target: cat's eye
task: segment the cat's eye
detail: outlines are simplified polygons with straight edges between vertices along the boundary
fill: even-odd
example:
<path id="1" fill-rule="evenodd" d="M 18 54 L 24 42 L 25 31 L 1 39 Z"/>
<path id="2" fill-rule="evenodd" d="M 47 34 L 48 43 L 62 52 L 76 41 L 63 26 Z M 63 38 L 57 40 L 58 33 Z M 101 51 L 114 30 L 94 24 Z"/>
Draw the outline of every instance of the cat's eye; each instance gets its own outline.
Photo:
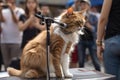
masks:
<path id="1" fill-rule="evenodd" d="M 77 21 L 76 22 L 77 25 L 80 25 L 84 22 L 81 20 Z"/>

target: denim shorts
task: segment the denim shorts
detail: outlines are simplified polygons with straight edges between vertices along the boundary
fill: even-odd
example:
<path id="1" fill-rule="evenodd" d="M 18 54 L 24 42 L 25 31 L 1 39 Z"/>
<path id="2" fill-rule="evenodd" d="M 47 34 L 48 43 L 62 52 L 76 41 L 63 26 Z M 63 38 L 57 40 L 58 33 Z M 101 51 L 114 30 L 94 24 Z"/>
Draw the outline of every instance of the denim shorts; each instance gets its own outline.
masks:
<path id="1" fill-rule="evenodd" d="M 116 36 L 110 38 L 106 40 L 105 41 L 105 49 L 103 55 L 104 62 L 105 72 L 109 74 L 115 75 L 117 79 L 115 80 L 120 80 L 120 35 L 116 35 Z"/>
<path id="2" fill-rule="evenodd" d="M 113 55 L 117 55 L 120 56 L 120 35 L 116 35 L 116 36 L 110 38 L 106 40 L 105 41 L 105 49 L 110 50 L 108 51 L 112 51 L 110 52 L 115 54 Z"/>

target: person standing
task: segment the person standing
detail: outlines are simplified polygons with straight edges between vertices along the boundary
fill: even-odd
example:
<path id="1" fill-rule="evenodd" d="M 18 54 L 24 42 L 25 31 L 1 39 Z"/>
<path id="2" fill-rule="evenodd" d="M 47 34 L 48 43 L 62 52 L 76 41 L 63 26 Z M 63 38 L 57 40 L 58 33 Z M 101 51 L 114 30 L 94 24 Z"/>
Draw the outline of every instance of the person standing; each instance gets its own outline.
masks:
<path id="1" fill-rule="evenodd" d="M 1 42 L 0 43 L 0 72 L 1 70 L 3 61 L 2 57 L 1 48 Z M 0 25 L 0 36 L 1 34 L 1 30 L 2 32 L 1 26 L 1 22 Z M 0 42 L 1 40 L 1 39 L 0 37 Z"/>
<path id="2" fill-rule="evenodd" d="M 1 32 L 1 48 L 3 59 L 3 60 L 5 67 L 5 71 L 6 69 L 10 64 L 12 59 L 20 56 L 20 50 L 21 38 L 21 34 L 22 34 L 19 30 L 17 23 L 18 23 L 18 19 L 21 14 L 24 14 L 24 10 L 20 8 L 16 7 L 15 2 L 15 0 L 6 0 L 6 3 L 1 3 L 0 6 L 0 19 L 2 31 Z M 7 7 L 2 7 L 5 6 Z"/>
<path id="3" fill-rule="evenodd" d="M 36 36 L 37 36 L 38 33 L 41 33 L 39 32 L 45 29 L 45 26 L 44 25 L 40 25 L 40 20 L 33 15 L 37 13 L 42 13 L 40 12 L 39 11 L 37 5 L 37 0 L 26 0 L 25 5 L 25 14 L 20 16 L 18 24 L 20 30 L 23 31 L 23 36 L 22 41 L 21 48 L 24 49 L 25 45 L 32 39 Z"/>
<path id="4" fill-rule="evenodd" d="M 97 23 L 97 17 L 94 15 L 90 14 L 89 10 L 90 8 L 91 3 L 90 2 L 89 0 L 81 0 L 80 2 L 80 6 L 81 10 L 85 10 L 86 8 L 86 12 L 85 17 L 86 15 L 86 21 L 85 25 L 83 29 L 84 35 L 80 35 L 80 39 L 78 45 L 78 57 L 79 67 L 84 67 L 86 56 L 86 49 L 88 49 L 92 60 L 94 66 L 96 70 L 100 71 L 100 65 L 99 61 L 97 57 L 97 53 L 95 52 L 94 47 L 95 43 L 93 34 L 94 30 L 93 24 Z"/>
<path id="5" fill-rule="evenodd" d="M 104 46 L 105 44 L 103 55 L 103 59 L 104 63 L 105 71 L 107 74 L 111 74 L 116 76 L 116 80 L 120 80 L 120 0 L 104 0 L 104 1 L 101 14 L 100 19 L 98 25 L 97 40 L 96 39 L 97 49 L 97 53 L 100 59 L 101 57 L 102 59 L 102 54 L 101 54 L 103 50 L 102 41 L 103 43 L 103 37 L 104 39 Z"/>

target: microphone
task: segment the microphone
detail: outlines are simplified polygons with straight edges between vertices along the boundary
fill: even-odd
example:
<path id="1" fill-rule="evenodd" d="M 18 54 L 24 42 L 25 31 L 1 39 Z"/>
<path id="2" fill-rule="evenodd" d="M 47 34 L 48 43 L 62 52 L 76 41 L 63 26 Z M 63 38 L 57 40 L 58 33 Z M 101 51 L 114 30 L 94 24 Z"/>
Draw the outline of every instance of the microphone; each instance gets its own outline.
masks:
<path id="1" fill-rule="evenodd" d="M 35 14 L 35 18 L 36 17 L 41 19 L 40 24 L 43 25 L 45 24 L 44 20 L 44 16 L 40 14 L 42 13 L 41 12 L 37 12 L 39 13 Z"/>
<path id="2" fill-rule="evenodd" d="M 62 22 L 53 21 L 62 27 L 63 28 L 67 28 L 67 24 L 65 23 L 60 23 Z"/>
<path id="3" fill-rule="evenodd" d="M 67 28 L 67 24 L 65 23 L 58 22 L 53 19 L 49 17 L 44 17 L 43 15 L 39 14 L 35 14 L 35 17 L 39 18 L 45 21 L 46 20 L 48 19 L 49 20 L 53 23 L 57 23 L 59 25 L 63 28 Z"/>
<path id="4" fill-rule="evenodd" d="M 67 24 L 65 23 L 61 23 L 58 25 L 64 26 L 62 27 L 67 28 Z"/>

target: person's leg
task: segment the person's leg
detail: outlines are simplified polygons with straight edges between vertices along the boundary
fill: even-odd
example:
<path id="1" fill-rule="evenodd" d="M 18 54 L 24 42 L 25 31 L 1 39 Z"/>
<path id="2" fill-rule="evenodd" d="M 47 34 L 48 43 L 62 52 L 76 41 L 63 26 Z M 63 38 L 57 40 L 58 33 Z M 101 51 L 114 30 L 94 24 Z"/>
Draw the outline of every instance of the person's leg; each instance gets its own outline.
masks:
<path id="1" fill-rule="evenodd" d="M 100 71 L 100 63 L 97 56 L 96 52 L 94 50 L 94 41 L 88 41 L 87 45 L 88 43 L 88 47 L 92 61 L 94 66 L 96 70 Z"/>
<path id="2" fill-rule="evenodd" d="M 70 68 L 77 68 L 78 66 L 78 53 L 77 46 L 76 44 L 74 51 L 72 52 L 71 57 Z"/>
<path id="3" fill-rule="evenodd" d="M 118 76 L 118 80 L 120 80 L 120 64 L 119 67 Z M 120 61 L 120 60 L 119 59 L 119 61 Z"/>
<path id="4" fill-rule="evenodd" d="M 12 44 L 10 45 L 11 49 L 11 60 L 12 58 L 16 58 L 20 57 L 21 53 L 20 46 L 20 44 Z"/>
<path id="5" fill-rule="evenodd" d="M 109 74 L 115 75 L 117 78 L 117 80 L 120 80 L 120 36 L 116 36 L 111 38 L 110 38 L 105 41 L 105 49 L 103 55 L 104 62 L 105 72 Z"/>
<path id="6" fill-rule="evenodd" d="M 2 62 L 2 58 L 1 47 L 0 48 L 0 72 L 1 70 Z"/>
<path id="7" fill-rule="evenodd" d="M 19 59 L 21 52 L 20 48 L 20 44 L 10 44 L 11 52 L 11 56 L 10 54 L 11 58 L 11 61 L 9 66 L 12 67 L 17 68 L 15 69 L 20 69 L 20 59 Z"/>
<path id="8" fill-rule="evenodd" d="M 3 62 L 5 67 L 5 71 L 6 70 L 10 63 L 10 53 L 9 44 L 1 44 L 1 50 L 3 58 Z"/>
<path id="9" fill-rule="evenodd" d="M 86 56 L 85 51 L 86 50 L 85 43 L 84 41 L 80 41 L 78 44 L 78 59 L 79 67 L 84 67 L 85 59 Z"/>

